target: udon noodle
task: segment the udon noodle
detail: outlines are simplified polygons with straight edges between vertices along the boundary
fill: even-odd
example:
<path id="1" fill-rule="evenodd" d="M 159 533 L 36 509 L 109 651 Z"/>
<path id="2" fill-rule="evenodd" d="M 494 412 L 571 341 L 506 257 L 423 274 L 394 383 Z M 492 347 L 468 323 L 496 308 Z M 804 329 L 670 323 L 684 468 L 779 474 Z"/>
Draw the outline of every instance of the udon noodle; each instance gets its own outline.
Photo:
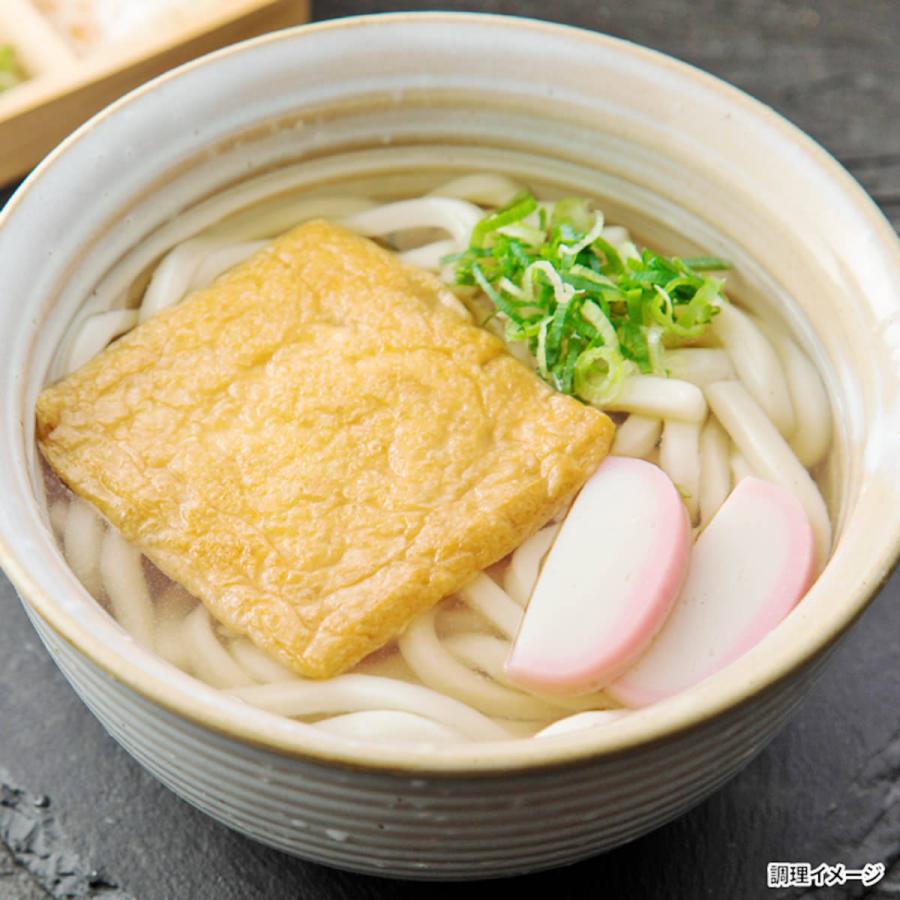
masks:
<path id="1" fill-rule="evenodd" d="M 252 705 L 345 738 L 370 741 L 478 741 L 537 736 L 614 721 L 625 714 L 602 692 L 576 697 L 545 697 L 514 686 L 504 674 L 504 662 L 559 522 L 552 522 L 458 593 L 416 618 L 395 643 L 369 656 L 351 672 L 321 682 L 301 678 L 213 619 L 202 605 L 153 567 L 87 504 L 64 489 L 48 472 L 50 517 L 69 565 L 88 591 L 102 603 L 134 640 L 185 672 Z M 831 526 L 824 501 L 810 472 L 828 453 L 831 429 L 828 400 L 815 368 L 787 334 L 736 306 L 725 305 L 716 317 L 703 344 L 663 352 L 669 376 L 632 374 L 606 410 L 615 414 L 619 425 L 612 453 L 656 462 L 681 489 L 696 533 L 708 523 L 738 480 L 752 473 L 790 489 L 801 502 L 813 527 L 821 567 L 831 544 Z M 114 339 L 252 255 L 272 237 L 312 217 L 327 217 L 395 249 L 402 259 L 440 274 L 444 257 L 467 248 L 474 225 L 491 209 L 506 203 L 522 188 L 507 178 L 491 173 L 457 177 L 421 197 L 380 204 L 363 197 L 284 198 L 245 186 L 199 205 L 148 240 L 108 278 L 76 321 L 51 373 L 57 379 L 84 364 Z M 483 299 L 470 293 L 461 300 L 448 289 L 443 300 L 460 315 L 484 319 Z M 624 258 L 637 252 L 625 228 L 604 225 L 602 235 Z M 525 363 L 534 365 L 523 343 L 508 346 Z M 503 338 L 502 323 L 494 316 L 485 325 Z"/>

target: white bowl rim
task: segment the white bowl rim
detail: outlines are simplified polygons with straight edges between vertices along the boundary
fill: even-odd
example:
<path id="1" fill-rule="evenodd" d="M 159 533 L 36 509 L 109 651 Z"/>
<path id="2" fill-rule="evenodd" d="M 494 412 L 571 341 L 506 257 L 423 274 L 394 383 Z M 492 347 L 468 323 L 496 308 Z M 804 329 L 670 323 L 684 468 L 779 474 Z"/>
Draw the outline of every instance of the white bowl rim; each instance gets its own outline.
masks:
<path id="1" fill-rule="evenodd" d="M 281 718 L 231 701 L 216 702 L 219 693 L 195 681 L 196 689 L 175 692 L 149 678 L 128 659 L 126 646 L 111 648 L 65 612 L 20 563 L 8 535 L 0 532 L 0 564 L 27 604 L 62 638 L 105 674 L 166 711 L 220 735 L 286 757 L 337 765 L 355 770 L 436 776 L 503 774 L 564 766 L 622 753 L 677 737 L 753 700 L 826 651 L 849 628 L 888 579 L 900 556 L 900 513 L 888 527 L 858 591 L 826 629 L 810 635 L 801 647 L 755 672 L 747 672 L 739 660 L 740 678 L 714 678 L 646 713 L 636 713 L 614 728 L 579 731 L 548 740 L 463 744 L 435 750 L 376 744 L 353 744 L 309 728 L 280 728 Z M 580 28 L 522 17 L 466 12 L 417 12 L 362 15 L 303 25 L 256 37 L 193 60 L 150 81 L 105 108 L 68 137 L 36 167 L 0 212 L 1 229 L 26 193 L 63 154 L 97 124 L 164 83 L 246 49 L 327 31 L 357 29 L 395 22 L 421 22 L 444 25 L 488 23 L 565 35 L 568 40 L 590 42 L 671 70 L 728 99 L 732 104 L 777 130 L 838 186 L 870 228 L 880 249 L 893 261 L 900 280 L 900 247 L 893 229 L 872 200 L 831 154 L 793 124 L 745 92 L 700 69 L 655 50 L 622 39 Z"/>

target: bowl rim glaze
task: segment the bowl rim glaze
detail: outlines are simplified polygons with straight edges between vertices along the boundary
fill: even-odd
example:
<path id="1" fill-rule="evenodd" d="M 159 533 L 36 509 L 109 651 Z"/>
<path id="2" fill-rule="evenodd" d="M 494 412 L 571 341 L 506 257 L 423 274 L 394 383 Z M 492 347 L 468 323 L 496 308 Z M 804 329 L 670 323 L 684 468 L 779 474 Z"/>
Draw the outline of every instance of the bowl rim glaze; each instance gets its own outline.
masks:
<path id="1" fill-rule="evenodd" d="M 900 555 L 900 515 L 889 526 L 856 591 L 829 624 L 808 635 L 804 644 L 767 662 L 764 670 L 740 677 L 724 675 L 692 689 L 690 703 L 677 698 L 667 702 L 665 711 L 643 712 L 614 728 L 572 733 L 551 740 L 506 742 L 502 745 L 468 744 L 426 753 L 402 747 L 350 744 L 307 727 L 285 732 L 272 724 L 273 717 L 248 707 L 237 711 L 211 703 L 206 686 L 187 692 L 153 679 L 129 662 L 124 648 L 109 647 L 69 615 L 35 580 L 18 558 L 14 538 L 0 531 L 0 562 L 25 602 L 63 639 L 100 669 L 147 700 L 184 719 L 241 742 L 285 756 L 370 771 L 473 776 L 530 770 L 581 763 L 586 759 L 619 754 L 674 738 L 752 700 L 828 649 L 852 625 L 889 576 Z M 673 70 L 705 91 L 715 92 L 749 120 L 762 119 L 840 191 L 870 228 L 874 243 L 900 274 L 900 245 L 890 225 L 864 191 L 827 151 L 764 104 L 713 76 L 659 52 L 603 34 L 537 20 L 483 14 L 426 12 L 367 15 L 316 23 L 266 35 L 215 52 L 158 77 L 112 104 L 71 135 L 33 171 L 0 214 L 0 228 L 13 216 L 20 201 L 65 152 L 105 118 L 117 115 L 140 97 L 200 67 L 215 66 L 218 61 L 254 47 L 306 38 L 325 32 L 359 30 L 395 22 L 447 27 L 485 22 L 495 26 L 541 32 L 573 42 L 583 42 L 628 56 L 647 66 Z"/>

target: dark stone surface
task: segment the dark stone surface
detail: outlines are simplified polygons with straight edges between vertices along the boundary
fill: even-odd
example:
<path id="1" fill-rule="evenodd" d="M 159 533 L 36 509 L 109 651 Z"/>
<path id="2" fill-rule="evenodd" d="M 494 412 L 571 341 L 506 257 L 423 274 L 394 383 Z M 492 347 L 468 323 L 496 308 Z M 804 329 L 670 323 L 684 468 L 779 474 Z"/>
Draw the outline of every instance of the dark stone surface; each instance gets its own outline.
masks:
<path id="1" fill-rule="evenodd" d="M 64 896 L 159 900 L 254 900 L 302 897 L 369 898 L 445 897 L 472 887 L 405 884 L 340 873 L 280 855 L 232 833 L 187 806 L 154 781 L 111 741 L 64 682 L 32 631 L 9 584 L 0 579 L 0 891 L 0 900 L 29 900 Z M 816 897 L 900 897 L 900 576 L 895 576 L 835 655 L 828 670 L 796 717 L 761 755 L 721 791 L 676 822 L 617 851 L 561 871 L 489 885 L 485 891 L 533 888 L 558 898 L 755 898 L 775 894 L 765 888 L 766 862 L 778 860 L 886 864 L 886 878 L 866 891 L 857 885 L 816 893 Z M 656 48 L 707 69 L 770 104 L 824 144 L 857 176 L 895 224 L 900 226 L 900 4 L 894 0 L 823 0 L 809 3 L 780 0 L 630 0 L 626 2 L 499 2 L 433 4 L 446 9 L 475 9 L 552 18 L 618 35 Z M 375 11 L 427 8 L 427 3 L 317 2 L 317 18 Z"/>

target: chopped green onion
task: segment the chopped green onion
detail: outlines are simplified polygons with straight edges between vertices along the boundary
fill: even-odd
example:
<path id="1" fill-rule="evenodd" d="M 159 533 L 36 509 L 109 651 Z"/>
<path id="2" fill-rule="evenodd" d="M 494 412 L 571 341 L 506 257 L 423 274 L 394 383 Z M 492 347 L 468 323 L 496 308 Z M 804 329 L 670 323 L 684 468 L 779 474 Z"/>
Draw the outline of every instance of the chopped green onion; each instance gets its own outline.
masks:
<path id="1" fill-rule="evenodd" d="M 609 320 L 598 305 L 591 301 L 586 301 L 581 308 L 581 313 L 584 319 L 590 323 L 597 331 L 601 337 L 604 345 L 618 350 L 619 341 L 615 330 Z"/>
<path id="2" fill-rule="evenodd" d="M 574 368 L 574 388 L 575 394 L 593 405 L 601 406 L 614 400 L 625 377 L 625 369 L 621 355 L 613 349 L 606 347 L 596 347 L 584 351 L 577 358 Z"/>
<path id="3" fill-rule="evenodd" d="M 531 247 L 539 247 L 543 243 L 544 233 L 541 229 L 519 223 L 501 227 L 497 229 L 497 233 L 520 240 Z"/>
<path id="4" fill-rule="evenodd" d="M 665 376 L 666 374 L 662 359 L 662 341 L 663 329 L 656 326 L 646 328 L 645 333 L 648 351 L 648 357 L 651 373 L 658 376 Z"/>
<path id="5" fill-rule="evenodd" d="M 489 234 L 503 227 L 520 221 L 532 213 L 537 207 L 537 201 L 532 195 L 526 194 L 517 197 L 508 205 L 485 217 L 473 228 L 470 243 L 474 247 L 482 247 Z"/>
<path id="6" fill-rule="evenodd" d="M 550 262 L 542 260 L 532 263 L 525 271 L 523 275 L 523 287 L 527 281 L 528 286 L 525 290 L 531 300 L 534 297 L 535 274 L 540 273 L 544 275 L 552 288 L 557 303 L 567 303 L 571 300 L 574 290 L 571 286 L 563 282 L 558 271 Z"/>
<path id="7" fill-rule="evenodd" d="M 624 271 L 625 266 L 617 249 L 611 244 L 601 237 L 594 238 L 593 246 L 598 247 L 602 251 L 606 264 L 613 273 L 620 273 Z"/>
<path id="8" fill-rule="evenodd" d="M 544 379 L 548 380 L 550 376 L 546 353 L 546 342 L 549 318 L 546 318 L 541 321 L 537 338 L 537 359 L 539 371 Z"/>
<path id="9" fill-rule="evenodd" d="M 668 258 L 646 249 L 639 252 L 630 242 L 614 245 L 603 236 L 603 218 L 585 198 L 567 198 L 540 206 L 532 195 L 523 193 L 503 208 L 486 216 L 473 229 L 468 250 L 445 259 L 452 264 L 456 283 L 478 287 L 503 317 L 506 340 L 526 342 L 541 377 L 558 390 L 599 406 L 611 401 L 631 371 L 665 375 L 664 349 L 698 339 L 725 301 L 721 281 L 703 272 L 730 268 L 728 262 L 714 257 Z"/>
<path id="10" fill-rule="evenodd" d="M 551 227 L 559 227 L 563 225 L 568 225 L 578 231 L 587 231 L 594 222 L 594 215 L 591 209 L 590 201 L 586 199 L 570 197 L 559 200 L 554 204 L 550 222 Z"/>
<path id="11" fill-rule="evenodd" d="M 681 260 L 687 266 L 695 271 L 704 271 L 708 270 L 717 271 L 722 271 L 731 269 L 734 265 L 729 261 L 715 257 L 694 257 Z"/>
<path id="12" fill-rule="evenodd" d="M 559 250 L 562 255 L 569 256 L 575 256 L 585 248 L 590 245 L 596 240 L 602 237 L 602 231 L 604 222 L 602 214 L 596 213 L 594 224 L 590 231 L 575 243 L 571 245 L 559 244 Z"/>

